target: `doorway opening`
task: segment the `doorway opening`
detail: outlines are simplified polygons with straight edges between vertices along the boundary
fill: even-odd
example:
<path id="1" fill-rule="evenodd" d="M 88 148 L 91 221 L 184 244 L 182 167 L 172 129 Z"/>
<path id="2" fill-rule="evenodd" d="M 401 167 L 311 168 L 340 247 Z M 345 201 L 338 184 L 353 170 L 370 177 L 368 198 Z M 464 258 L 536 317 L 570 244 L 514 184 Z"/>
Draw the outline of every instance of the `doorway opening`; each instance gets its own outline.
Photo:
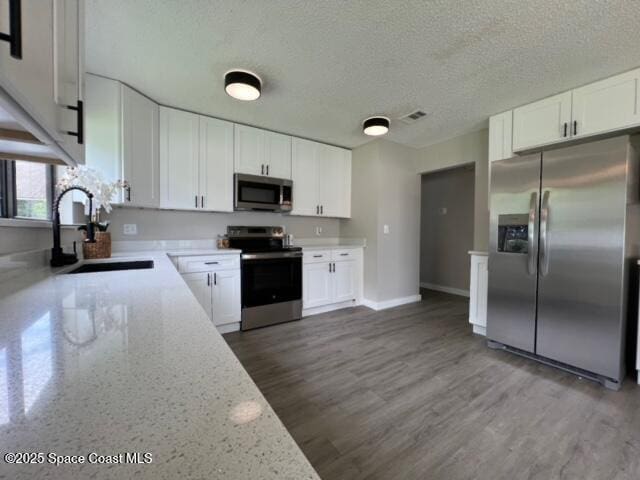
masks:
<path id="1" fill-rule="evenodd" d="M 423 298 L 427 299 L 437 291 L 469 297 L 470 265 L 468 252 L 473 250 L 474 238 L 474 208 L 475 164 L 471 163 L 421 175 L 421 214 L 420 237 L 420 288 Z"/>

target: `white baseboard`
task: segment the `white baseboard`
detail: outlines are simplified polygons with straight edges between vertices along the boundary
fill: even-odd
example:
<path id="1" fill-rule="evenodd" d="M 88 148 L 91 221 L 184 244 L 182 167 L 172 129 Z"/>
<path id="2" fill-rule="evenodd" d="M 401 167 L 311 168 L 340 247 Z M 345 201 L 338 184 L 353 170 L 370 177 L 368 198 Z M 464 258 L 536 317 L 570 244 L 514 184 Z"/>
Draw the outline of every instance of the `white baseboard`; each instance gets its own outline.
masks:
<path id="1" fill-rule="evenodd" d="M 467 290 L 450 287 L 421 282 L 419 287 L 428 289 L 442 292 L 462 296 L 469 297 L 470 295 L 469 289 Z"/>
<path id="2" fill-rule="evenodd" d="M 216 327 L 219 333 L 222 334 L 238 331 L 240 330 L 240 322 L 234 322 L 236 323 L 232 323 L 216 326 Z"/>
<path id="3" fill-rule="evenodd" d="M 357 306 L 358 304 L 356 300 L 351 300 L 353 301 L 348 301 L 334 304 L 315 307 L 303 309 L 302 314 L 303 317 L 324 313 L 341 309 L 346 308 Z"/>
<path id="4" fill-rule="evenodd" d="M 485 327 L 478 325 L 473 324 L 473 333 L 476 334 L 486 336 L 486 327 Z"/>
<path id="5" fill-rule="evenodd" d="M 390 308 L 406 304 L 418 302 L 422 300 L 422 296 L 420 294 L 414 295 L 377 302 L 363 298 L 362 305 L 377 311 Z"/>

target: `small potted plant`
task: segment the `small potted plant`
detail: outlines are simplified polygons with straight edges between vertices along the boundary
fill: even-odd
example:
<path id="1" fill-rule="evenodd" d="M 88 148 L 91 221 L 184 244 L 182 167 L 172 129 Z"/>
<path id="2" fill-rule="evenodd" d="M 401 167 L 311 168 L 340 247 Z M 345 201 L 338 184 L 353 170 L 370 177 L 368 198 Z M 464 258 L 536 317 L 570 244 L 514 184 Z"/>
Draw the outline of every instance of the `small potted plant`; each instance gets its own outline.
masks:
<path id="1" fill-rule="evenodd" d="M 58 181 L 56 187 L 61 190 L 74 186 L 80 186 L 85 188 L 93 194 L 93 207 L 91 212 L 84 211 L 90 217 L 90 221 L 93 225 L 95 234 L 95 243 L 83 242 L 83 255 L 85 259 L 107 258 L 111 257 L 111 237 L 108 231 L 109 221 L 100 222 L 100 212 L 110 213 L 112 209 L 111 203 L 118 190 L 128 187 L 127 181 L 106 182 L 98 171 L 90 167 L 80 166 L 67 168 L 65 173 Z M 82 225 L 77 229 L 87 234 L 87 225 Z M 84 208 L 88 209 L 86 203 Z"/>

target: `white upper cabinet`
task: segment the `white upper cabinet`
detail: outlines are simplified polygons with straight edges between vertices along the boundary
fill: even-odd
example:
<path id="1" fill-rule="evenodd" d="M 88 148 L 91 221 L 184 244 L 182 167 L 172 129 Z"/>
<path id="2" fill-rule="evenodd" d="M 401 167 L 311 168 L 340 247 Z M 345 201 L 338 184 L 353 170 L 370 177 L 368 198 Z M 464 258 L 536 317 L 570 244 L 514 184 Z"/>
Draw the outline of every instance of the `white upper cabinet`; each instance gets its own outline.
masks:
<path id="1" fill-rule="evenodd" d="M 204 116 L 199 116 L 199 142 L 200 146 L 199 171 L 201 206 L 204 210 L 224 211 L 231 212 L 233 208 L 234 128 L 232 123 Z"/>
<path id="2" fill-rule="evenodd" d="M 351 207 L 351 151 L 303 139 L 294 138 L 292 153 L 293 205 L 292 215 L 338 217 L 349 218 Z"/>
<path id="3" fill-rule="evenodd" d="M 53 27 L 54 23 L 53 0 L 21 0 L 21 58 L 12 55 L 12 47 L 8 42 L 0 41 L 0 84 L 36 121 L 44 129 L 58 142 L 61 137 L 58 130 L 58 108 L 53 95 L 54 85 Z M 12 34 L 10 22 L 10 0 L 0 0 L 0 31 L 7 34 Z"/>
<path id="4" fill-rule="evenodd" d="M 318 163 L 319 173 L 319 192 L 320 214 L 323 216 L 334 217 L 350 217 L 351 163 L 351 152 L 345 149 L 321 144 L 319 151 Z"/>
<path id="5" fill-rule="evenodd" d="M 573 121 L 571 130 L 572 136 L 577 137 L 592 135 L 625 128 L 640 124 L 640 99 L 638 95 L 640 76 L 640 68 L 632 71 L 619 75 L 573 90 Z"/>
<path id="6" fill-rule="evenodd" d="M 122 164 L 122 130 L 121 126 L 122 118 L 121 83 L 98 76 L 86 74 L 86 164 L 100 171 L 106 180 L 112 182 L 124 179 Z M 112 203 L 123 203 L 122 192 L 118 192 L 118 198 Z"/>
<path id="7" fill-rule="evenodd" d="M 490 117 L 489 122 L 489 160 L 490 162 L 509 158 L 513 156 L 512 145 L 512 131 L 513 111 L 510 110 Z"/>
<path id="8" fill-rule="evenodd" d="M 84 50 L 83 44 L 84 20 L 83 3 L 79 0 L 22 0 L 16 3 L 20 8 L 20 17 L 16 25 L 11 24 L 11 2 L 7 0 L 0 0 L 0 31 L 17 41 L 0 41 L 0 86 L 33 120 L 37 126 L 33 132 L 44 144 L 56 144 L 62 151 L 61 159 L 70 164 L 83 164 L 85 155 L 83 98 Z M 20 32 L 15 26 L 20 26 Z"/>
<path id="9" fill-rule="evenodd" d="M 82 137 L 78 137 L 79 129 L 83 130 L 85 120 L 83 109 L 78 107 L 85 102 L 84 57 L 84 2 L 80 0 L 53 0 L 54 16 L 53 32 L 54 76 L 54 95 L 55 101 L 58 106 L 58 130 L 60 134 L 60 146 L 78 163 L 85 163 L 85 148 L 86 142 L 84 132 L 80 132 Z"/>
<path id="10" fill-rule="evenodd" d="M 173 209 L 192 209 L 214 211 L 233 211 L 233 140 L 234 132 L 232 123 L 170 108 L 160 107 L 160 173 L 161 207 Z"/>
<path id="11" fill-rule="evenodd" d="M 571 111 L 571 91 L 553 96 L 513 110 L 513 150 L 517 151 L 557 142 L 567 139 L 570 135 Z"/>
<path id="12" fill-rule="evenodd" d="M 292 143 L 292 169 L 293 191 L 293 209 L 291 214 L 295 215 L 314 216 L 319 214 L 319 167 L 318 156 L 320 144 L 312 141 L 297 138 L 293 138 Z"/>
<path id="13" fill-rule="evenodd" d="M 158 207 L 160 198 L 159 183 L 158 128 L 158 105 L 146 97 L 116 81 L 89 74 L 86 77 L 86 164 L 101 171 L 107 181 L 126 180 L 130 187 L 119 193 L 114 202 L 139 207 Z"/>
<path id="14" fill-rule="evenodd" d="M 239 173 L 255 175 L 265 175 L 267 160 L 266 156 L 265 139 L 264 131 L 256 128 L 235 124 L 235 143 L 234 164 L 235 172 Z"/>
<path id="15" fill-rule="evenodd" d="M 640 68 L 618 75 L 551 97 L 517 108 L 513 110 L 513 151 L 517 152 L 573 139 L 614 132 L 640 126 Z M 500 158 L 506 148 L 500 148 L 500 138 L 505 139 L 506 126 L 505 119 L 501 118 L 505 113 L 490 118 L 490 159 L 495 160 Z"/>
<path id="16" fill-rule="evenodd" d="M 291 136 L 265 131 L 266 165 L 266 174 L 271 177 L 287 179 L 291 179 L 292 145 L 292 140 Z"/>
<path id="17" fill-rule="evenodd" d="M 199 165 L 199 116 L 188 112 L 164 107 L 160 107 L 160 178 L 161 200 L 160 204 L 161 208 L 194 209 L 200 208 L 199 181 L 198 175 Z"/>
<path id="18" fill-rule="evenodd" d="M 159 178 L 159 150 L 158 136 L 159 108 L 156 103 L 126 86 L 122 84 L 122 154 L 123 176 L 129 183 L 129 187 L 124 193 L 124 203 L 142 207 L 158 207 L 160 203 Z"/>
<path id="19" fill-rule="evenodd" d="M 278 178 L 291 179 L 291 155 L 292 149 L 290 136 L 243 125 L 235 124 L 235 138 L 234 169 L 236 173 L 266 176 Z"/>

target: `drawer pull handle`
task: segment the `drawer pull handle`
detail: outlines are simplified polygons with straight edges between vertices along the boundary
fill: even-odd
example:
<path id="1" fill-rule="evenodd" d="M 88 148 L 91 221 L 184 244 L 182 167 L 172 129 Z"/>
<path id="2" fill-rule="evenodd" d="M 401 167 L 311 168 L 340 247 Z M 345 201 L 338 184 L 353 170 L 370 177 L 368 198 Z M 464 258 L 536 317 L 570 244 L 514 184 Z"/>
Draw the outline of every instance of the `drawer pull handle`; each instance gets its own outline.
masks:
<path id="1" fill-rule="evenodd" d="M 340 256 L 347 256 L 350 254 L 348 253 L 341 253 Z"/>
<path id="2" fill-rule="evenodd" d="M 220 263 L 217 261 L 212 261 L 210 262 L 205 262 L 205 265 L 216 265 Z"/>
<path id="3" fill-rule="evenodd" d="M 313 258 L 322 258 L 323 255 L 313 255 Z"/>

